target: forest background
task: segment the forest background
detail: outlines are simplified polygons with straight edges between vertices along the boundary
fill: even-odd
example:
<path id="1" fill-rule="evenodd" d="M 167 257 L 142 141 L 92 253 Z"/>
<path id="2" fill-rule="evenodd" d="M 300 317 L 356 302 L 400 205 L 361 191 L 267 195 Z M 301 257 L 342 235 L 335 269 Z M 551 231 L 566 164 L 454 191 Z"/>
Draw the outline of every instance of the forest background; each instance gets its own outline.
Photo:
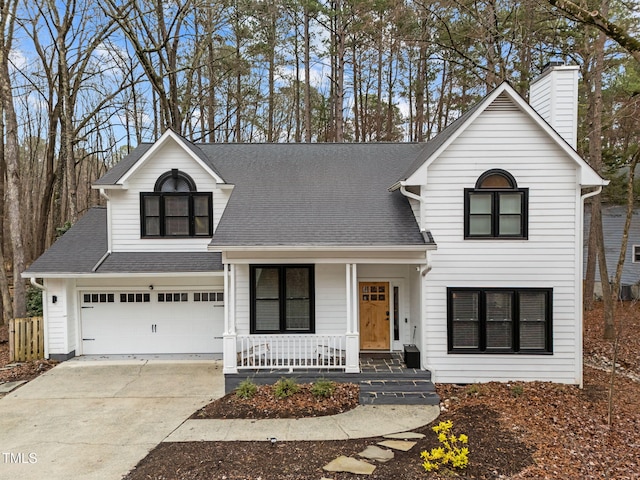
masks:
<path id="1" fill-rule="evenodd" d="M 526 99 L 529 84 L 550 60 L 580 66 L 578 153 L 612 183 L 593 200 L 586 292 L 592 291 L 597 260 L 605 283 L 605 335 L 614 336 L 612 291 L 617 293 L 623 255 L 616 272 L 608 272 L 604 264 L 600 201 L 627 204 L 628 217 L 640 198 L 640 186 L 634 177 L 640 154 L 640 7 L 637 0 L 377 0 L 0 0 L 0 128 L 3 138 L 0 154 L 0 301 L 3 321 L 26 314 L 30 298 L 37 298 L 20 277 L 21 272 L 90 207 L 104 202 L 90 184 L 141 142 L 154 141 L 169 127 L 194 142 L 329 142 L 428 141 L 501 82 L 506 80 Z"/>

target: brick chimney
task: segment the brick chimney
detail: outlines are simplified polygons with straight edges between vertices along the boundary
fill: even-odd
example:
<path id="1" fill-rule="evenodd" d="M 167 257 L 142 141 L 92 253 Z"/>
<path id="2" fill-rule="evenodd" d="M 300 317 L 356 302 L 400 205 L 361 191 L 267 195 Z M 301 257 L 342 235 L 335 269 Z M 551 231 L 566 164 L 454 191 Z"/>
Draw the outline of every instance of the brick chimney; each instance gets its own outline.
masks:
<path id="1" fill-rule="evenodd" d="M 575 149 L 577 144 L 578 83 L 579 67 L 574 65 L 568 66 L 561 62 L 554 61 L 547 64 L 539 77 L 533 80 L 530 86 L 529 97 L 529 103 L 565 140 L 570 145 Z"/>

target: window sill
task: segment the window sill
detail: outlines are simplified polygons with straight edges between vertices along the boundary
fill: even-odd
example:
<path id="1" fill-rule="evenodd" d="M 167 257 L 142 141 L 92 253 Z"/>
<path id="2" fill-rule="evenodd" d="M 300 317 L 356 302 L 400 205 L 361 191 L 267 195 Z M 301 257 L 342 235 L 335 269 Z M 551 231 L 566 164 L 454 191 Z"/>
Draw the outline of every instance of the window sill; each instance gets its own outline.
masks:
<path id="1" fill-rule="evenodd" d="M 492 356 L 499 355 L 522 355 L 524 356 L 529 355 L 533 356 L 548 355 L 553 355 L 553 351 L 520 351 L 516 352 L 512 351 L 494 351 L 496 350 L 488 351 L 473 350 L 448 350 L 446 354 L 459 355 L 488 355 Z"/>

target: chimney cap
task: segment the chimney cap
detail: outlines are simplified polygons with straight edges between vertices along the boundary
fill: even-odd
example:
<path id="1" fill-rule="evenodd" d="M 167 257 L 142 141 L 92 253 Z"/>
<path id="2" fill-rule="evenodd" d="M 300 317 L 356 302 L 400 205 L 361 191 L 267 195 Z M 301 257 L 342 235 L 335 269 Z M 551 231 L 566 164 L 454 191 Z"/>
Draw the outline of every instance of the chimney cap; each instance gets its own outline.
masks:
<path id="1" fill-rule="evenodd" d="M 564 61 L 562 60 L 551 60 L 545 64 L 542 68 L 542 72 L 544 72 L 554 67 L 562 66 L 566 65 Z"/>

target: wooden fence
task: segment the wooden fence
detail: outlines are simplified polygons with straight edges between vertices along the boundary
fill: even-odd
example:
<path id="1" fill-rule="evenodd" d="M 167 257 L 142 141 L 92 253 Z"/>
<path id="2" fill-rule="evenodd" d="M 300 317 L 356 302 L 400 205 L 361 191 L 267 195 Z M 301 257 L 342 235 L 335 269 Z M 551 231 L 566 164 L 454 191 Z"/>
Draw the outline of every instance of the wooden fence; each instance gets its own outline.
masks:
<path id="1" fill-rule="evenodd" d="M 10 361 L 15 362 L 22 362 L 44 358 L 44 323 L 42 317 L 33 317 L 29 318 L 16 318 L 10 320 L 9 333 Z"/>

